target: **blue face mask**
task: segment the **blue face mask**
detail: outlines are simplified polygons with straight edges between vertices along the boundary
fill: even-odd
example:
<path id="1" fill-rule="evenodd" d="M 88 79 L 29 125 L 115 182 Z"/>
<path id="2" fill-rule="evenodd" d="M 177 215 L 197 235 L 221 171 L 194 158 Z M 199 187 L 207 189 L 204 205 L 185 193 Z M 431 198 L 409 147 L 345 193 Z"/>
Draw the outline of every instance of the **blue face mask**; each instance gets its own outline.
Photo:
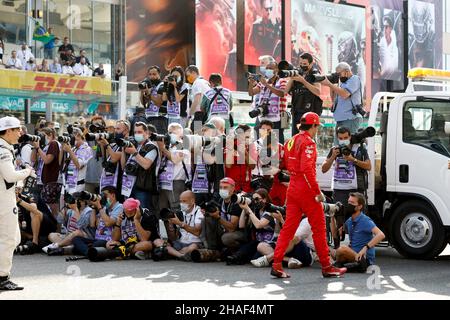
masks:
<path id="1" fill-rule="evenodd" d="M 348 139 L 344 140 L 339 140 L 339 145 L 342 146 L 349 146 L 350 144 L 350 140 Z"/>
<path id="2" fill-rule="evenodd" d="M 265 76 L 267 79 L 271 79 L 274 75 L 274 70 L 269 69 L 268 71 L 266 68 L 265 72 Z"/>
<path id="3" fill-rule="evenodd" d="M 143 141 L 144 141 L 144 135 L 142 134 L 135 134 L 134 137 L 135 141 L 139 143 Z"/>
<path id="4" fill-rule="evenodd" d="M 178 142 L 178 138 L 177 135 L 173 134 L 169 134 L 170 136 L 170 142 L 173 146 L 174 145 Z"/>
<path id="5" fill-rule="evenodd" d="M 108 198 L 106 201 L 106 208 L 110 208 L 112 203 L 110 199 Z"/>

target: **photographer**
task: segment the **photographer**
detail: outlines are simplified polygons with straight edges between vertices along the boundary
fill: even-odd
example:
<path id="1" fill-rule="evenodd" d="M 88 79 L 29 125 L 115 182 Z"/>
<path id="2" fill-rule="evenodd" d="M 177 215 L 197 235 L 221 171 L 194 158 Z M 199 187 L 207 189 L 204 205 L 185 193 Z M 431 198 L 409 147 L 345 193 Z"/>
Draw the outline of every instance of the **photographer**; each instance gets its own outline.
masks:
<path id="1" fill-rule="evenodd" d="M 103 151 L 102 152 L 104 155 L 103 168 L 100 180 L 100 190 L 107 186 L 112 186 L 121 191 L 122 183 L 123 171 L 120 162 L 123 152 L 123 148 L 119 146 L 115 143 L 109 143 L 106 139 L 101 139 L 97 141 L 101 147 Z M 115 132 L 114 137 L 117 139 L 129 139 L 130 125 L 128 121 L 120 120 L 116 122 L 115 128 Z"/>
<path id="2" fill-rule="evenodd" d="M 134 238 L 138 241 L 132 248 L 130 253 L 136 258 L 142 260 L 147 259 L 153 247 L 152 242 L 159 239 L 158 228 L 158 221 L 156 217 L 151 214 L 149 210 L 140 206 L 140 201 L 129 197 L 123 204 L 124 213 L 119 216 L 113 230 L 112 236 L 112 240 L 107 243 L 107 248 L 111 248 L 117 245 L 122 245 L 130 241 L 130 239 Z"/>
<path id="3" fill-rule="evenodd" d="M 23 254 L 28 254 L 39 253 L 42 243 L 45 243 L 49 234 L 56 231 L 57 227 L 57 221 L 45 204 L 40 203 L 39 209 L 33 198 L 21 194 L 22 190 L 20 188 L 16 188 L 16 201 L 19 212 L 19 220 L 21 227 L 21 237 L 23 245 L 16 248 L 16 252 Z"/>
<path id="4" fill-rule="evenodd" d="M 362 212 L 366 205 L 365 197 L 360 193 L 350 193 L 345 210 L 351 217 L 345 222 L 344 229 L 347 234 L 349 234 L 350 240 L 349 246 L 342 246 L 336 250 L 336 263 L 338 266 L 342 265 L 348 267 L 349 272 L 353 271 L 360 272 L 366 272 L 368 266 L 375 264 L 375 246 L 381 242 L 385 237 L 384 233 L 377 227 L 373 221 Z M 348 263 L 353 263 L 350 265 L 346 264 Z"/>
<path id="5" fill-rule="evenodd" d="M 184 81 L 184 71 L 180 66 L 176 66 L 170 71 L 170 75 L 166 76 L 162 89 L 162 100 L 167 104 L 167 108 L 168 124 L 177 123 L 181 124 L 183 128 L 186 127 L 187 115 L 188 93 L 188 85 Z"/>
<path id="6" fill-rule="evenodd" d="M 82 132 L 79 128 L 74 128 L 73 133 L 75 144 L 73 148 L 71 147 L 69 143 L 63 143 L 63 150 L 68 153 L 69 157 L 68 159 L 69 163 L 65 169 L 66 175 L 66 188 L 69 193 L 72 194 L 75 192 L 80 192 L 85 190 L 85 181 L 88 161 L 93 157 L 92 150 L 87 143 L 84 136 Z"/>
<path id="7" fill-rule="evenodd" d="M 318 72 L 313 66 L 313 56 L 308 53 L 303 53 L 300 57 L 300 67 L 302 74 L 295 77 L 291 77 L 286 87 L 285 92 L 291 94 L 292 98 L 292 137 L 299 132 L 296 125 L 300 122 L 300 120 L 304 113 L 312 111 L 316 113 L 320 116 L 322 112 L 322 104 L 323 102 L 320 97 L 321 86 L 320 83 L 315 82 L 315 76 Z"/>
<path id="8" fill-rule="evenodd" d="M 198 67 L 194 65 L 191 65 L 186 68 L 185 72 L 186 78 L 186 82 L 191 85 L 190 94 L 190 107 L 188 111 L 188 121 L 192 120 L 190 128 L 194 133 L 197 133 L 194 126 L 195 122 L 202 122 L 204 115 L 200 108 L 203 96 L 210 88 L 208 81 L 207 81 L 201 77 Z"/>
<path id="9" fill-rule="evenodd" d="M 245 243 L 247 240 L 245 232 L 238 230 L 239 219 L 241 215 L 242 211 L 238 204 L 232 202 L 231 199 L 235 191 L 235 183 L 233 179 L 226 177 L 220 181 L 220 188 L 219 192 L 221 198 L 214 207 L 208 209 L 214 209 L 213 212 L 205 212 L 205 235 L 208 249 L 217 249 L 228 248 L 235 250 L 239 247 L 241 243 Z"/>
<path id="10" fill-rule="evenodd" d="M 168 253 L 172 256 L 185 261 L 191 261 L 190 254 L 194 250 L 203 248 L 202 240 L 200 238 L 204 216 L 200 208 L 195 203 L 195 194 L 191 191 L 185 191 L 180 196 L 180 205 L 183 216 L 182 222 L 175 214 L 174 218 L 169 219 L 169 223 L 179 227 L 175 230 L 177 240 L 167 247 Z"/>
<path id="11" fill-rule="evenodd" d="M 37 174 L 38 178 L 37 181 L 42 183 L 41 198 L 48 204 L 49 204 L 53 215 L 57 217 L 60 208 L 59 204 L 61 195 L 62 181 L 60 176 L 60 172 L 63 155 L 60 144 L 56 140 L 56 133 L 54 129 L 48 128 L 44 128 L 40 131 L 45 135 L 45 145 L 44 149 L 41 149 L 40 142 L 33 142 L 33 145 L 36 151 L 38 158 L 38 170 Z"/>
<path id="12" fill-rule="evenodd" d="M 253 89 L 249 89 L 250 96 L 259 95 L 259 99 L 256 102 L 256 107 L 250 116 L 257 115 L 258 117 L 258 121 L 255 130 L 259 129 L 259 123 L 263 120 L 269 120 L 273 122 L 280 143 L 284 144 L 284 129 L 281 128 L 281 112 L 286 111 L 287 105 L 287 101 L 285 92 L 287 81 L 287 79 L 281 79 L 278 75 L 278 66 L 274 58 L 270 56 L 263 56 L 259 58 L 261 62 L 265 60 L 265 66 L 260 67 L 260 77 L 258 83 L 253 77 L 249 77 L 249 86 Z"/>
<path id="13" fill-rule="evenodd" d="M 157 193 L 156 176 L 156 170 L 159 158 L 159 153 L 157 145 L 149 140 L 149 129 L 145 123 L 137 122 L 134 128 L 134 139 L 136 146 L 130 142 L 130 146 L 124 146 L 124 151 L 121 158 L 121 164 L 124 171 L 122 179 L 122 184 L 121 193 L 125 198 L 132 197 L 138 199 L 143 207 L 149 209 L 152 213 L 156 213 L 153 205 L 152 194 Z"/>
<path id="14" fill-rule="evenodd" d="M 161 71 L 159 67 L 155 65 L 148 68 L 147 76 L 144 80 L 139 83 L 140 95 L 140 103 L 144 106 L 145 110 L 145 116 L 148 122 L 156 126 L 158 131 L 162 133 L 166 130 L 167 124 L 167 119 L 165 115 L 166 112 L 162 112 L 161 107 L 163 102 L 162 97 L 162 93 L 163 83 L 161 80 Z M 134 123 L 132 123 L 132 128 L 134 127 Z"/>
<path id="15" fill-rule="evenodd" d="M 230 125 L 231 121 L 231 116 L 230 112 L 232 109 L 232 95 L 231 91 L 227 89 L 222 87 L 222 76 L 217 73 L 210 74 L 209 81 L 212 89 L 208 90 L 203 97 L 201 104 L 201 111 L 205 114 L 204 122 L 209 122 L 211 118 L 216 116 L 221 118 L 225 120 L 226 125 L 226 131 L 228 131 L 232 125 Z"/>
<path id="16" fill-rule="evenodd" d="M 168 127 L 168 132 L 171 138 L 170 143 L 167 147 L 162 141 L 158 141 L 158 145 L 161 152 L 161 162 L 158 173 L 159 197 L 159 202 L 160 208 L 169 208 L 172 210 L 180 210 L 180 196 L 186 189 L 186 185 L 191 179 L 192 174 L 191 167 L 191 154 L 189 150 L 180 150 L 183 139 L 183 129 L 179 123 L 171 123 Z"/>
<path id="17" fill-rule="evenodd" d="M 359 192 L 366 194 L 368 183 L 367 173 L 371 170 L 371 163 L 366 149 L 364 143 L 356 144 L 351 144 L 351 136 L 350 129 L 345 127 L 341 127 L 337 129 L 337 138 L 339 145 L 332 148 L 322 166 L 322 172 L 327 173 L 335 162 L 332 184 L 333 196 L 335 202 L 347 203 L 348 194 L 352 192 Z M 343 225 L 345 217 L 341 215 L 335 217 L 338 229 Z M 337 235 L 333 234 L 336 249 L 339 246 L 339 239 Z"/>
<path id="18" fill-rule="evenodd" d="M 247 125 L 241 124 L 227 137 L 226 144 L 226 149 L 224 154 L 225 162 L 225 176 L 231 178 L 236 182 L 235 189 L 238 192 L 243 192 L 248 193 L 252 191 L 251 182 L 252 171 L 255 167 L 255 163 L 250 155 L 256 153 L 252 151 L 254 147 L 251 143 L 251 133 L 252 129 Z"/>
<path id="19" fill-rule="evenodd" d="M 73 252 L 76 254 L 80 254 L 86 256 L 90 246 L 95 247 L 106 247 L 107 242 L 112 240 L 113 227 L 117 222 L 118 217 L 123 213 L 123 206 L 117 200 L 117 190 L 111 186 L 107 186 L 102 189 L 102 202 L 107 204 L 103 207 L 100 199 L 91 202 L 92 206 L 96 213 L 97 218 L 96 221 L 96 230 L 94 239 L 88 237 L 78 236 L 73 239 L 72 242 L 74 246 Z"/>
<path id="20" fill-rule="evenodd" d="M 276 226 L 279 220 L 283 221 L 283 219 L 280 212 L 275 212 L 275 215 L 270 212 L 265 211 L 266 204 L 272 203 L 270 197 L 266 189 L 258 189 L 252 196 L 252 201 L 250 206 L 246 203 L 239 203 L 240 208 L 243 209 L 239 222 L 239 229 L 245 230 L 250 241 L 242 245 L 236 253 L 226 258 L 227 265 L 244 264 L 250 261 L 257 253 L 257 248 L 260 243 L 264 242 L 274 247 L 276 240 L 276 236 L 275 232 Z"/>
<path id="21" fill-rule="evenodd" d="M 332 109 L 334 119 L 336 122 L 336 128 L 342 127 L 346 127 L 350 129 L 351 134 L 357 133 L 362 121 L 362 117 L 361 113 L 364 113 L 362 102 L 362 86 L 360 78 L 352 73 L 350 65 L 345 62 L 341 62 L 336 66 L 336 71 L 339 75 L 340 86 L 331 83 L 327 77 L 321 83 L 324 85 L 329 87 L 332 94 L 332 99 L 334 95 L 336 95 Z"/>
<path id="22" fill-rule="evenodd" d="M 66 203 L 66 207 L 63 214 L 67 232 L 65 234 L 57 233 L 52 233 L 48 235 L 48 240 L 52 243 L 41 250 L 50 256 L 68 254 L 72 253 L 73 248 L 72 241 L 75 237 L 79 236 L 90 239 L 93 239 L 95 235 L 96 217 L 95 211 L 88 205 L 88 201 L 80 199 L 76 199 L 69 194 L 66 194 L 64 198 Z"/>
<path id="23" fill-rule="evenodd" d="M 89 160 L 87 164 L 86 175 L 86 183 L 85 190 L 92 193 L 99 193 L 100 187 L 100 181 L 103 169 L 102 164 L 106 158 L 104 155 L 105 151 L 101 144 L 95 141 L 89 141 L 88 144 L 92 149 L 93 157 Z M 91 119 L 91 125 L 99 127 L 107 127 L 105 120 L 100 116 L 93 116 Z M 114 135 L 114 125 L 112 129 Z"/>
<path id="24" fill-rule="evenodd" d="M 33 147 L 31 143 L 32 142 L 24 142 L 19 145 L 20 158 L 19 156 L 17 164 L 20 165 L 28 165 L 34 168 L 34 164 L 36 160 L 36 155 L 33 151 Z M 28 134 L 27 129 L 25 125 L 21 126 L 22 131 L 21 136 Z"/>

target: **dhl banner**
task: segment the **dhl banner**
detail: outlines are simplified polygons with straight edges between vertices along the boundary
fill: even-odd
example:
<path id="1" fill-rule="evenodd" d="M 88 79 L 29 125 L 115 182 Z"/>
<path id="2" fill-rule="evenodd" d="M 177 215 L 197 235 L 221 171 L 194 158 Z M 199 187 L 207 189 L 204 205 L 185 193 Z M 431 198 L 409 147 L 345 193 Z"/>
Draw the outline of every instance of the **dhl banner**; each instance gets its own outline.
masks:
<path id="1" fill-rule="evenodd" d="M 0 70 L 0 88 L 53 93 L 59 93 L 79 95 L 111 95 L 111 81 L 100 78 L 92 77 L 84 77 L 35 72 L 15 70 Z"/>

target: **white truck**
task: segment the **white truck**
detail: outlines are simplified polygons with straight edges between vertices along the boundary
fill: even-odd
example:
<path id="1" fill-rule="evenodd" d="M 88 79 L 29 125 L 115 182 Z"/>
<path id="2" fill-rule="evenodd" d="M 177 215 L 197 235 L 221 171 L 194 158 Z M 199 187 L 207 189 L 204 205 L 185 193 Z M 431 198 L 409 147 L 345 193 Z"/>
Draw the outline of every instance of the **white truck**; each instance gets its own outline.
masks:
<path id="1" fill-rule="evenodd" d="M 420 259 L 431 259 L 439 255 L 450 241 L 450 71 L 445 71 L 421 68 L 409 70 L 410 83 L 404 93 L 379 92 L 373 97 L 368 124 L 379 129 L 375 137 L 367 139 L 368 150 L 373 169 L 369 173 L 368 203 L 369 207 L 368 215 L 383 229 L 389 242 L 405 257 Z M 323 158 L 318 161 L 318 179 L 323 189 L 329 189 L 331 182 L 329 173 L 325 176 L 320 176 L 321 172 L 320 168 Z"/>

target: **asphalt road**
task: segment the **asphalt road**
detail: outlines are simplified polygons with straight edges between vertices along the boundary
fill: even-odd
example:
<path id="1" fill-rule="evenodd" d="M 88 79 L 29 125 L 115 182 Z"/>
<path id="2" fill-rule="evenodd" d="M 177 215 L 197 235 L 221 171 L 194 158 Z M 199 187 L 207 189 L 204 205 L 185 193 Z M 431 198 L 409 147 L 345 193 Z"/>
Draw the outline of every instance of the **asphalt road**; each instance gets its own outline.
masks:
<path id="1" fill-rule="evenodd" d="M 223 263 L 211 263 L 199 264 L 177 261 L 155 262 L 151 260 L 141 261 L 109 261 L 98 263 L 92 263 L 86 260 L 66 263 L 64 257 L 49 257 L 39 254 L 31 256 L 18 256 L 14 257 L 13 280 L 19 284 L 25 286 L 25 290 L 14 292 L 0 292 L 0 300 L 9 299 L 168 299 L 180 300 L 187 299 L 211 299 L 215 300 L 240 299 L 274 300 L 285 299 L 444 299 L 450 299 L 450 247 L 435 261 L 420 261 L 403 259 L 393 248 L 377 248 L 377 267 L 372 274 L 348 274 L 342 279 L 322 279 L 318 263 L 311 267 L 290 271 L 292 277 L 288 280 L 272 279 L 269 275 L 269 268 L 258 269 L 251 266 L 227 266 Z"/>

